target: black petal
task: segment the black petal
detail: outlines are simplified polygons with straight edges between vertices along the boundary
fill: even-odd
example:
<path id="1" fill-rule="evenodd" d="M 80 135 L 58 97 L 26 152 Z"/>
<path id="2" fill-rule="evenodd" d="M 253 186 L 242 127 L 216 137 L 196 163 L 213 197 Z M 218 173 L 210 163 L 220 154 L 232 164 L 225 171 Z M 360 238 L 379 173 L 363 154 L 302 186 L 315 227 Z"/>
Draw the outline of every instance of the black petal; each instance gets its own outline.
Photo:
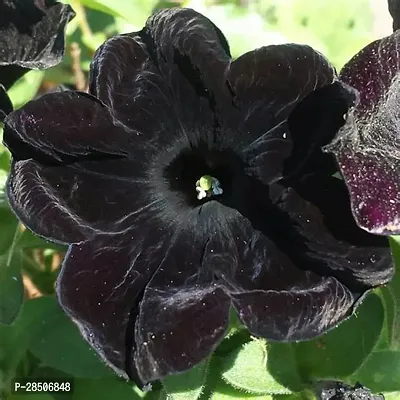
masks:
<path id="1" fill-rule="evenodd" d="M 64 32 L 67 24 L 75 15 L 70 6 L 53 1 L 33 0 L 9 0 L 0 3 L 0 35 L 1 39 L 0 54 L 0 81 L 7 89 L 29 69 L 46 69 L 59 63 L 64 53 Z"/>
<path id="2" fill-rule="evenodd" d="M 205 130 L 215 124 L 216 99 L 221 97 L 224 90 L 222 77 L 230 59 L 228 45 L 220 30 L 206 18 L 191 9 L 182 9 L 174 8 L 158 12 L 149 19 L 144 29 L 137 33 L 117 36 L 109 40 L 96 52 L 92 66 L 90 90 L 112 109 L 113 114 L 126 127 L 143 134 L 144 140 L 148 140 L 162 148 L 163 143 L 167 139 L 197 135 L 200 126 Z"/>
<path id="3" fill-rule="evenodd" d="M 241 151 L 250 164 L 250 170 L 267 184 L 282 178 L 285 161 L 293 151 L 299 150 L 301 162 L 309 156 L 309 148 L 315 148 L 315 132 L 311 129 L 291 128 L 288 123 L 288 118 L 297 105 L 311 93 L 334 82 L 336 78 L 334 69 L 324 57 L 308 46 L 289 44 L 284 45 L 264 47 L 245 54 L 240 57 L 232 63 L 227 74 L 227 81 L 231 90 L 234 109 L 227 115 L 225 124 L 229 129 L 229 134 L 225 135 L 227 143 Z M 292 149 L 298 142 L 302 144 L 296 149 Z M 340 118 L 343 113 L 339 112 Z M 329 94 L 328 99 L 333 95 Z M 294 171 L 284 171 L 289 173 Z"/>
<path id="4" fill-rule="evenodd" d="M 260 221 L 251 223 L 238 213 L 220 221 L 225 228 L 214 246 L 207 246 L 208 251 L 204 253 L 210 265 L 214 265 L 214 273 L 220 283 L 229 294 L 241 320 L 254 335 L 280 341 L 303 340 L 317 336 L 332 328 L 351 314 L 354 301 L 351 291 L 334 278 L 324 278 L 309 270 L 307 265 L 293 262 L 288 256 L 290 252 L 287 247 L 282 252 L 268 237 L 268 229 L 274 223 L 270 220 L 275 212 L 271 210 L 271 214 L 259 215 Z"/>
<path id="5" fill-rule="evenodd" d="M 106 232 L 118 232 L 123 231 L 132 226 L 136 226 L 144 220 L 149 220 L 161 211 L 160 199 L 152 201 L 147 197 L 146 186 L 148 182 L 147 178 L 141 174 L 137 163 L 127 160 L 118 160 L 96 162 L 87 162 L 75 163 L 68 166 L 44 166 L 32 160 L 24 160 L 13 163 L 8 181 L 8 198 L 13 209 L 24 224 L 37 234 L 50 239 L 65 243 L 76 243 L 97 233 Z M 133 176 L 134 170 L 138 172 Z"/>
<path id="6" fill-rule="evenodd" d="M 360 227 L 372 233 L 387 235 L 400 233 L 400 136 L 398 130 L 400 118 L 398 107 L 400 99 L 400 59 L 399 54 L 400 32 L 398 31 L 388 37 L 370 44 L 352 59 L 342 70 L 340 79 L 355 88 L 359 91 L 359 102 L 348 115 L 347 122 L 327 149 L 335 154 L 344 178 L 348 187 L 354 216 Z"/>
<path id="7" fill-rule="evenodd" d="M 215 279 L 214 275 L 219 263 L 223 264 L 227 261 L 224 255 L 220 253 L 219 232 L 214 237 L 210 234 L 208 238 L 182 226 L 170 240 L 170 246 L 164 257 L 160 260 L 159 267 L 153 278 L 147 285 L 140 307 L 140 311 L 135 328 L 135 340 L 137 349 L 134 358 L 135 365 L 143 382 L 159 379 L 169 374 L 185 371 L 202 360 L 213 351 L 223 337 L 228 325 L 230 302 L 229 297 Z"/>
<path id="8" fill-rule="evenodd" d="M 63 308 L 78 326 L 86 339 L 93 347 L 117 373 L 123 376 L 132 378 L 135 373 L 130 363 L 134 344 L 132 340 L 138 304 L 147 283 L 153 274 L 168 246 L 168 237 L 160 226 L 149 224 L 147 228 L 141 227 L 140 232 L 128 234 L 124 237 L 120 235 L 96 236 L 95 240 L 70 246 L 56 285 L 59 300 Z"/>
<path id="9" fill-rule="evenodd" d="M 388 0 L 389 7 L 389 11 L 393 19 L 393 31 L 395 31 L 399 29 L 400 27 L 400 1 L 398 0 Z"/>
<path id="10" fill-rule="evenodd" d="M 129 152 L 133 153 L 132 137 L 122 129 L 115 126 L 108 109 L 95 98 L 85 93 L 70 91 L 64 91 L 45 95 L 28 103 L 22 108 L 12 113 L 5 118 L 4 142 L 11 152 L 15 160 L 33 158 L 44 164 L 69 163 L 73 161 L 105 157 L 126 156 Z"/>
<path id="11" fill-rule="evenodd" d="M 305 178 L 294 187 L 285 189 L 276 205 L 288 216 L 287 222 L 283 220 L 277 230 L 281 229 L 281 246 L 290 246 L 290 254 L 298 263 L 322 275 L 329 276 L 334 276 L 349 287 L 355 292 L 362 292 L 367 288 L 381 285 L 386 283 L 393 277 L 394 269 L 387 239 L 369 234 L 357 226 L 351 214 L 347 190 L 343 181 L 334 177 L 323 177 L 315 175 Z"/>

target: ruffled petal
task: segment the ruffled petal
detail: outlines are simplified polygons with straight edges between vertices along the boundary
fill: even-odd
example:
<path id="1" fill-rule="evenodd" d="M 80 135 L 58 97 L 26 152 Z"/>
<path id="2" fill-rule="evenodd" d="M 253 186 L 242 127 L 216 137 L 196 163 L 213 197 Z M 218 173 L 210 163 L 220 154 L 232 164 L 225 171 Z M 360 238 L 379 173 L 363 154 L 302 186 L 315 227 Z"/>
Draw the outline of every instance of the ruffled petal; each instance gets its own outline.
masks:
<path id="1" fill-rule="evenodd" d="M 107 41 L 96 53 L 92 65 L 90 91 L 112 109 L 115 116 L 121 124 L 144 135 L 144 139 L 159 143 L 173 134 L 177 137 L 196 134 L 201 126 L 205 128 L 214 126 L 216 101 L 224 89 L 222 75 L 229 61 L 229 49 L 226 41 L 219 29 L 209 20 L 191 9 L 172 8 L 158 12 L 148 20 L 144 29 L 137 33 L 117 36 Z"/>
<path id="2" fill-rule="evenodd" d="M 398 104 L 400 100 L 400 32 L 398 31 L 388 37 L 370 44 L 352 59 L 343 69 L 340 76 L 341 80 L 355 87 L 359 92 L 359 102 L 348 115 L 346 124 L 326 150 L 334 153 L 336 157 L 350 194 L 352 210 L 355 218 L 360 227 L 372 233 L 387 235 L 400 233 L 400 136 L 398 132 L 400 117 Z"/>
<path id="3" fill-rule="evenodd" d="M 170 247 L 161 261 L 158 270 L 147 286 L 140 306 L 140 310 L 135 329 L 136 352 L 134 356 L 134 362 L 142 381 L 147 382 L 161 378 L 167 375 L 185 371 L 202 360 L 213 351 L 223 337 L 228 325 L 230 304 L 230 299 L 217 282 L 214 275 L 218 262 L 227 263 L 220 251 L 221 247 L 218 234 L 207 237 L 183 227 L 172 237 Z M 211 257 L 215 251 L 215 258 Z"/>
<path id="4" fill-rule="evenodd" d="M 299 265 L 303 265 L 321 275 L 333 276 L 350 288 L 355 292 L 361 292 L 368 288 L 385 284 L 391 279 L 394 273 L 394 269 L 387 239 L 370 234 L 359 228 L 356 224 L 351 213 L 347 190 L 343 181 L 334 177 L 309 176 L 301 181 L 293 188 L 285 189 L 277 203 L 277 207 L 284 212 L 276 227 L 276 231 L 281 233 L 281 241 L 277 241 L 281 247 L 290 247 L 290 255 Z"/>
<path id="5" fill-rule="evenodd" d="M 225 123 L 231 131 L 225 137 L 227 141 L 241 152 L 248 161 L 252 171 L 268 184 L 279 179 L 283 176 L 285 160 L 294 152 L 302 152 L 301 156 L 295 155 L 302 163 L 310 154 L 311 150 L 321 153 L 318 145 L 319 136 L 333 136 L 341 125 L 332 133 L 333 126 L 329 129 L 330 133 L 323 131 L 317 122 L 310 123 L 307 116 L 299 115 L 293 125 L 288 120 L 292 112 L 307 96 L 332 84 L 336 78 L 334 69 L 324 57 L 307 46 L 290 44 L 264 47 L 247 53 L 231 63 L 227 76 L 227 82 L 231 90 L 235 113 L 230 113 Z M 333 118 L 343 123 L 343 112 L 347 111 L 346 90 L 337 83 L 333 88 L 322 92 L 313 104 L 323 101 L 331 106 L 328 110 L 333 113 Z M 333 107 L 338 98 L 342 97 L 346 94 L 338 107 Z M 309 112 L 310 107 L 303 107 L 302 113 Z M 286 173 L 292 172 L 286 167 Z M 323 120 L 316 116 L 317 121 Z"/>
<path id="6" fill-rule="evenodd" d="M 71 163 L 72 161 L 97 158 L 123 157 L 134 151 L 133 137 L 122 129 L 115 126 L 107 108 L 95 98 L 87 94 L 73 91 L 64 91 L 45 95 L 28 103 L 22 108 L 8 115 L 6 119 L 3 140 L 16 160 L 33 158 L 44 164 Z"/>
<path id="7" fill-rule="evenodd" d="M 59 63 L 64 54 L 65 44 L 64 36 L 67 23 L 73 18 L 75 14 L 70 6 L 55 1 L 19 0 L 9 0 L 0 4 L 0 35 L 1 39 L 0 56 L 0 81 L 7 89 L 29 69 L 43 69 L 51 67 Z"/>
<path id="8" fill-rule="evenodd" d="M 131 370 L 130 363 L 133 343 L 132 339 L 138 304 L 147 283 L 158 266 L 158 260 L 162 258 L 166 248 L 167 235 L 160 227 L 148 225 L 146 228 L 142 227 L 140 233 L 123 236 L 96 236 L 95 241 L 79 243 L 70 247 L 60 273 L 57 284 L 57 292 L 60 303 L 66 312 L 78 326 L 85 338 L 102 358 L 121 376 L 135 378 L 135 373 Z"/>
<path id="9" fill-rule="evenodd" d="M 309 287 L 298 290 L 292 289 L 285 291 L 252 291 L 232 294 L 233 303 L 239 314 L 241 320 L 253 334 L 274 340 L 283 341 L 306 340 L 322 334 L 336 325 L 351 314 L 354 298 L 349 290 L 334 278 L 320 278 L 320 282 Z"/>
<path id="10" fill-rule="evenodd" d="M 140 224 L 145 220 L 150 220 L 157 215 L 160 210 L 160 201 L 149 199 L 148 193 L 145 189 L 148 181 L 138 168 L 138 164 L 131 161 L 118 159 L 98 162 L 88 162 L 71 164 L 67 166 L 43 166 L 32 160 L 17 161 L 13 163 L 8 183 L 8 196 L 11 206 L 24 224 L 38 235 L 64 243 L 76 243 L 97 233 L 106 232 L 120 232 Z"/>

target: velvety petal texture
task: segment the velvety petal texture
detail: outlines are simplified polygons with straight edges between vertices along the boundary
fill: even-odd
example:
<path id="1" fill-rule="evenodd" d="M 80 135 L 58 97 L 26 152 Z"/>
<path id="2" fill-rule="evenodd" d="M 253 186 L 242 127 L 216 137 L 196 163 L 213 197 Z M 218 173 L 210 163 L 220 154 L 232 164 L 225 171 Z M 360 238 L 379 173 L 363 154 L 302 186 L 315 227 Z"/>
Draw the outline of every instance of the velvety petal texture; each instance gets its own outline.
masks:
<path id="1" fill-rule="evenodd" d="M 345 65 L 340 75 L 341 80 L 358 90 L 359 96 L 357 104 L 346 116 L 346 122 L 335 139 L 326 149 L 335 154 L 342 173 L 348 187 L 354 216 L 360 227 L 372 233 L 386 235 L 400 234 L 400 136 L 398 127 L 400 122 L 400 33 L 397 31 L 390 36 L 370 44 Z"/>
<path id="2" fill-rule="evenodd" d="M 278 341 L 306 340 L 322 334 L 348 317 L 371 288 L 387 283 L 394 273 L 387 241 L 363 231 L 354 223 L 344 181 L 332 177 L 335 167 L 333 156 L 322 153 L 321 146 L 329 143 L 345 122 L 343 117 L 356 102 L 356 91 L 337 79 L 334 69 L 322 55 L 305 45 L 264 46 L 232 61 L 226 39 L 211 21 L 190 9 L 165 9 L 152 16 L 140 32 L 116 36 L 102 45 L 94 56 L 90 76 L 90 94 L 68 91 L 44 96 L 5 117 L 4 141 L 13 155 L 12 170 L 7 184 L 9 201 L 22 222 L 36 234 L 70 245 L 57 284 L 58 300 L 95 350 L 119 375 L 131 378 L 141 385 L 188 369 L 205 359 L 219 344 L 227 330 L 232 309 L 252 334 Z"/>
<path id="3" fill-rule="evenodd" d="M 65 47 L 64 36 L 67 24 L 75 15 L 70 6 L 51 0 L 7 0 L 0 3 L 0 83 L 8 88 L 29 69 L 44 69 L 58 64 L 63 56 Z"/>

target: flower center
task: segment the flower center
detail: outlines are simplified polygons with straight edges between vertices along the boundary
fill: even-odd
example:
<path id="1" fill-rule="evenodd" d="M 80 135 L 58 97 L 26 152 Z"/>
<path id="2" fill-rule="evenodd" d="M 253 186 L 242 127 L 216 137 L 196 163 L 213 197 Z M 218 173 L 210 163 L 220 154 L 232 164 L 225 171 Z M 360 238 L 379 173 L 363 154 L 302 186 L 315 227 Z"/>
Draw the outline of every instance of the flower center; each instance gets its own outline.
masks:
<path id="1" fill-rule="evenodd" d="M 164 168 L 163 177 L 168 186 L 168 190 L 180 199 L 179 202 L 183 202 L 191 207 L 195 207 L 208 201 L 215 200 L 223 202 L 240 190 L 241 182 L 245 175 L 243 162 L 237 154 L 229 149 L 218 150 L 210 149 L 205 144 L 181 150 L 168 164 L 168 166 Z"/>
<path id="2" fill-rule="evenodd" d="M 209 197 L 219 195 L 223 193 L 223 190 L 218 179 L 213 177 L 209 175 L 203 175 L 196 183 L 197 198 L 200 200 L 206 197 Z"/>

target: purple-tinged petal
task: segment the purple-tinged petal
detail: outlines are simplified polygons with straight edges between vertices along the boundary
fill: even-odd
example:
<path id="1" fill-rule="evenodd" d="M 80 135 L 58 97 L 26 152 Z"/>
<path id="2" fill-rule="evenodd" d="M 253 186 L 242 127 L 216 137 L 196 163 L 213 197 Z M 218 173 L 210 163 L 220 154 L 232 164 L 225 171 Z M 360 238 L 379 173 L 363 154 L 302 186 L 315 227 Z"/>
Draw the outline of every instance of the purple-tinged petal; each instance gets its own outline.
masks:
<path id="1" fill-rule="evenodd" d="M 213 351 L 224 335 L 228 325 L 230 304 L 230 299 L 215 280 L 214 271 L 221 264 L 226 264 L 227 260 L 220 252 L 221 247 L 219 233 L 206 235 L 207 231 L 201 226 L 197 227 L 202 233 L 197 234 L 186 226 L 176 232 L 165 255 L 160 262 L 158 270 L 147 286 L 140 307 L 140 311 L 135 328 L 136 353 L 134 355 L 134 363 L 143 382 L 159 379 L 169 374 L 185 371 L 202 360 Z M 190 226 L 195 220 L 184 223 Z"/>
<path id="2" fill-rule="evenodd" d="M 107 232 L 121 232 L 146 220 L 151 220 L 160 210 L 160 201 L 149 198 L 146 190 L 147 178 L 141 174 L 138 165 L 131 160 L 104 160 L 100 162 L 87 162 L 71 164 L 67 166 L 43 166 L 32 160 L 26 160 L 13 162 L 7 188 L 8 196 L 11 206 L 24 224 L 34 232 L 44 237 L 64 243 L 76 243 L 92 236 L 96 233 Z"/>
<path id="3" fill-rule="evenodd" d="M 286 247 L 281 249 L 270 239 L 274 216 L 279 210 L 271 210 L 270 214 L 259 215 L 259 220 L 250 222 L 238 213 L 225 221 L 227 226 L 225 236 L 220 237 L 216 254 L 205 253 L 211 262 L 212 259 L 218 281 L 229 294 L 241 320 L 252 334 L 269 339 L 282 341 L 311 339 L 332 328 L 351 314 L 355 298 L 349 289 L 334 278 L 319 277 L 319 271 L 312 272 L 307 264 L 291 258 L 287 246 L 291 246 L 290 242 L 286 243 Z"/>
<path id="4" fill-rule="evenodd" d="M 64 91 L 45 95 L 28 103 L 24 107 L 9 114 L 5 120 L 4 142 L 16 160 L 33 158 L 46 164 L 66 162 L 71 162 L 71 157 L 75 160 L 97 157 L 121 157 L 133 152 L 132 135 L 115 125 L 107 107 L 102 104 L 95 98 L 85 93 L 70 91 Z"/>
<path id="5" fill-rule="evenodd" d="M 65 44 L 64 36 L 67 24 L 75 15 L 71 7 L 53 0 L 48 1 L 40 0 L 7 0 L 0 3 L 0 35 L 1 39 L 0 52 L 0 83 L 8 88 L 29 69 L 43 69 L 51 67 L 59 63 L 64 54 Z"/>
<path id="6" fill-rule="evenodd" d="M 305 178 L 292 188 L 285 189 L 276 204 L 287 216 L 287 220 L 280 221 L 276 229 L 281 231 L 281 236 L 286 242 L 281 245 L 290 246 L 290 256 L 298 261 L 299 265 L 304 265 L 318 274 L 335 277 L 354 292 L 361 292 L 368 288 L 385 284 L 393 277 L 394 269 L 387 239 L 382 237 L 369 234 L 357 226 L 351 213 L 348 195 L 344 181 L 334 177 L 323 177 L 315 175 Z"/>
<path id="7" fill-rule="evenodd" d="M 97 236 L 94 240 L 74 245 L 70 247 L 58 278 L 57 287 L 58 298 L 66 313 L 70 316 L 80 329 L 85 338 L 102 358 L 121 376 L 132 378 L 135 374 L 129 365 L 134 344 L 132 340 L 138 304 L 143 293 L 144 288 L 158 266 L 158 261 L 165 253 L 168 236 L 161 227 L 149 224 L 146 228 L 142 227 L 140 233 L 128 235 L 124 237 L 116 235 L 110 236 Z"/>
<path id="8" fill-rule="evenodd" d="M 303 340 L 313 338 L 332 328 L 351 314 L 354 301 L 351 292 L 334 278 L 320 278 L 320 282 L 309 287 L 297 290 L 293 288 L 286 291 L 252 291 L 232 294 L 233 303 L 239 314 L 240 319 L 253 334 L 275 340 L 284 341 Z"/>
<path id="9" fill-rule="evenodd" d="M 200 126 L 207 127 L 214 126 L 216 99 L 221 97 L 223 92 L 228 92 L 224 85 L 223 74 L 230 60 L 227 42 L 220 31 L 210 20 L 190 9 L 175 8 L 160 11 L 150 18 L 141 32 L 117 36 L 109 40 L 99 48 L 94 57 L 91 74 L 90 91 L 110 107 L 117 120 L 126 127 L 143 134 L 145 140 L 160 142 L 175 137 L 197 134 Z"/>
<path id="10" fill-rule="evenodd" d="M 346 123 L 332 143 L 327 146 L 326 150 L 334 153 L 349 191 L 354 216 L 360 227 L 374 234 L 390 235 L 400 233 L 400 136 L 398 127 L 400 120 L 399 106 L 400 102 L 400 32 L 398 31 L 390 36 L 369 45 L 353 58 L 343 69 L 340 75 L 341 80 L 359 90 L 359 102 L 348 114 Z"/>
<path id="11" fill-rule="evenodd" d="M 230 88 L 235 112 L 230 112 L 226 117 L 225 123 L 229 128 L 225 138 L 228 145 L 233 146 L 243 153 L 250 165 L 250 170 L 268 184 L 283 177 L 284 163 L 293 151 L 301 150 L 301 156 L 295 155 L 301 162 L 309 156 L 310 149 L 314 147 L 315 130 L 300 126 L 290 126 L 288 119 L 295 108 L 309 95 L 333 83 L 336 78 L 334 68 L 321 54 L 316 52 L 310 47 L 302 45 L 289 44 L 285 45 L 263 47 L 245 54 L 232 62 L 227 73 L 227 82 Z M 327 103 L 334 101 L 341 90 L 340 85 L 335 85 L 333 90 L 326 90 L 321 97 L 325 97 Z M 340 110 L 336 114 L 341 118 L 344 112 Z M 316 151 L 321 152 L 318 147 Z"/>

